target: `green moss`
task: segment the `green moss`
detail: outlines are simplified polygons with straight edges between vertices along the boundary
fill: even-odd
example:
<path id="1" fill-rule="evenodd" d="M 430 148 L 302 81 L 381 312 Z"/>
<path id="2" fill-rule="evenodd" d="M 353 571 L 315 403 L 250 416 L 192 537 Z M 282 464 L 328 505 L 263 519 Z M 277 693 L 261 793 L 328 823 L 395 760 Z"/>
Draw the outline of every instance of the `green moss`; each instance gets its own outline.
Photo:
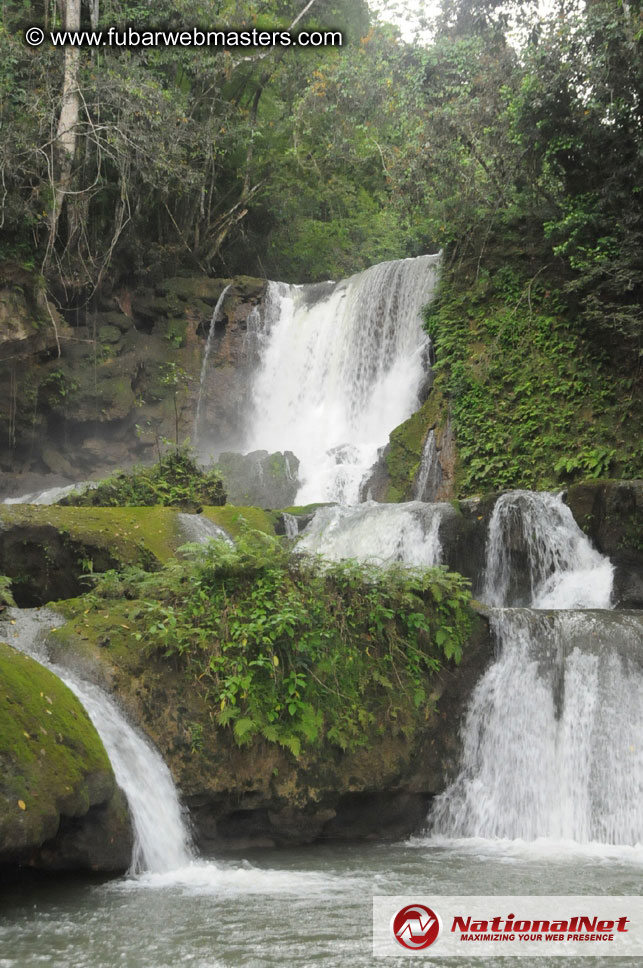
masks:
<path id="1" fill-rule="evenodd" d="M 176 512 L 172 508 L 150 507 L 103 508 L 15 505 L 0 505 L 0 521 L 5 527 L 12 526 L 49 525 L 74 542 L 108 550 L 123 564 L 150 563 L 150 558 L 162 562 L 168 559 L 183 541 Z"/>
<path id="2" fill-rule="evenodd" d="M 433 428 L 440 430 L 446 422 L 447 414 L 447 406 L 443 396 L 438 390 L 433 389 L 422 407 L 403 423 L 392 431 L 389 438 L 389 445 L 385 458 L 389 479 L 386 501 L 397 502 L 412 499 L 412 486 L 419 467 L 424 443 L 428 431 Z"/>
<path id="3" fill-rule="evenodd" d="M 83 815 L 93 803 L 106 801 L 113 791 L 114 782 L 110 764 L 102 743 L 84 708 L 63 682 L 47 669 L 4 643 L 0 643 L 0 846 L 6 851 L 40 843 L 55 833 L 61 812 L 69 816 Z"/>
<path id="4" fill-rule="evenodd" d="M 208 518 L 221 527 L 233 537 L 240 535 L 246 527 L 271 535 L 275 535 L 275 525 L 279 516 L 277 512 L 268 511 L 253 507 L 239 507 L 232 505 L 226 505 L 222 507 L 204 507 L 203 512 Z"/>
<path id="5" fill-rule="evenodd" d="M 281 509 L 286 513 L 291 514 L 295 516 L 311 514 L 323 507 L 332 506 L 327 502 L 317 502 L 319 503 L 314 503 L 304 506 L 291 506 Z"/>
<path id="6" fill-rule="evenodd" d="M 68 621 L 50 632 L 47 640 L 51 655 L 55 659 L 71 655 L 83 661 L 89 661 L 107 670 L 110 680 L 116 670 L 134 679 L 145 672 L 148 663 L 139 642 L 135 637 L 135 632 L 144 625 L 145 613 L 139 601 L 107 602 L 97 602 L 86 595 L 56 603 L 56 610 Z"/>

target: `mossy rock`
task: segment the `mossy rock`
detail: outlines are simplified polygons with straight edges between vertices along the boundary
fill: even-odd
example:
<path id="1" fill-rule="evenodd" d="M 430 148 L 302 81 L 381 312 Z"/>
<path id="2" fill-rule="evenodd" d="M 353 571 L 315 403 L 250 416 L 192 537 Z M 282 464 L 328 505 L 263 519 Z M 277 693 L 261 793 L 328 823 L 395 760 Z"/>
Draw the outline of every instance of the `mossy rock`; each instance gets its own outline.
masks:
<path id="1" fill-rule="evenodd" d="M 0 643 L 0 863 L 41 863 L 40 849 L 58 835 L 64 822 L 86 817 L 97 807 L 113 820 L 109 805 L 120 800 L 116 813 L 122 819 L 122 802 L 106 751 L 85 709 L 65 684 L 46 668 L 4 643 Z M 113 863 L 94 862 L 105 850 L 104 840 L 114 835 L 111 819 L 99 836 L 94 857 L 90 846 L 87 865 L 120 869 L 124 866 L 123 843 L 114 846 Z M 67 866 L 64 859 L 49 846 L 49 866 Z M 125 864 L 132 846 L 125 829 Z M 75 851 L 66 833 L 66 856 Z"/>
<path id="2" fill-rule="evenodd" d="M 184 277 L 175 277 L 161 282 L 156 288 L 157 293 L 167 299 L 177 299 L 184 303 L 194 304 L 196 302 L 203 302 L 209 304 L 215 304 L 225 287 L 231 283 L 232 279 L 213 279 L 203 276 L 188 276 Z"/>
<path id="3" fill-rule="evenodd" d="M 92 420 L 102 422 L 122 419 L 128 416 L 135 403 L 135 398 L 131 384 L 131 375 L 126 372 L 120 372 L 120 364 L 110 360 L 102 363 L 96 367 L 88 366 L 83 370 L 78 367 L 74 368 L 72 375 L 75 389 L 70 396 L 69 418 L 77 422 Z"/>
<path id="4" fill-rule="evenodd" d="M 156 507 L 96 508 L 17 505 L 0 505 L 0 572 L 12 578 L 16 599 L 21 605 L 30 606 L 56 599 L 70 597 L 86 589 L 85 579 L 89 573 L 135 564 L 150 569 L 156 568 L 170 557 L 185 540 L 175 509 Z"/>
<path id="5" fill-rule="evenodd" d="M 233 538 L 239 536 L 247 528 L 273 536 L 275 535 L 275 527 L 280 516 L 279 513 L 254 507 L 246 507 L 227 504 L 221 507 L 203 507 L 203 514 L 223 529 Z"/>
<path id="6" fill-rule="evenodd" d="M 105 324 L 98 327 L 97 336 L 100 343 L 105 344 L 115 344 L 119 342 L 121 338 L 121 330 L 117 327 L 109 324 Z"/>
<path id="7" fill-rule="evenodd" d="M 318 840 L 393 839 L 411 834 L 425 819 L 431 796 L 444 789 L 445 777 L 453 774 L 459 757 L 458 724 L 474 685 L 494 655 L 486 618 L 473 614 L 471 634 L 458 669 L 446 668 L 436 677 L 430 699 L 439 705 L 425 722 L 403 731 L 394 721 L 364 747 L 348 752 L 326 743 L 319 749 L 306 749 L 297 759 L 276 743 L 268 743 L 259 737 L 241 747 L 235 743 L 232 730 L 218 727 L 211 704 L 189 676 L 180 674 L 174 664 L 152 654 L 133 632 L 142 629 L 147 618 L 143 601 L 106 598 L 99 608 L 87 608 L 87 601 L 82 598 L 60 604 L 68 622 L 50 634 L 49 645 L 57 659 L 91 664 L 115 692 L 162 753 L 182 791 L 194 825 L 198 843 L 203 850 L 301 844 Z M 231 508 L 213 509 L 218 514 Z M 387 806 L 396 808 L 389 817 Z"/>
<path id="8" fill-rule="evenodd" d="M 398 502 L 412 499 L 413 484 L 419 469 L 424 442 L 429 431 L 434 428 L 439 448 L 441 444 L 440 438 L 448 419 L 448 407 L 443 395 L 434 388 L 421 408 L 391 432 L 384 459 L 388 477 L 388 485 L 383 500 L 390 502 Z"/>
<path id="9" fill-rule="evenodd" d="M 102 313 L 99 318 L 105 325 L 108 325 L 113 328 L 117 328 L 121 333 L 125 333 L 133 327 L 134 323 L 133 319 L 121 312 L 115 311 L 104 313 Z"/>

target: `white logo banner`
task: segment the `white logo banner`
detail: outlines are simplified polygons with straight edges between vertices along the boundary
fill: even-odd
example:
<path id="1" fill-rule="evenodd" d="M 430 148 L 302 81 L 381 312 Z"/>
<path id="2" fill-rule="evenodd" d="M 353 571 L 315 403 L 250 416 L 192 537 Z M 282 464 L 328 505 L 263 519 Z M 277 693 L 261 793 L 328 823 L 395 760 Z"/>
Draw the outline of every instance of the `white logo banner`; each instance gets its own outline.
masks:
<path id="1" fill-rule="evenodd" d="M 412 895 L 408 896 L 373 896 L 373 952 L 378 957 L 458 957 L 539 956 L 634 957 L 643 958 L 643 896 L 463 896 Z"/>

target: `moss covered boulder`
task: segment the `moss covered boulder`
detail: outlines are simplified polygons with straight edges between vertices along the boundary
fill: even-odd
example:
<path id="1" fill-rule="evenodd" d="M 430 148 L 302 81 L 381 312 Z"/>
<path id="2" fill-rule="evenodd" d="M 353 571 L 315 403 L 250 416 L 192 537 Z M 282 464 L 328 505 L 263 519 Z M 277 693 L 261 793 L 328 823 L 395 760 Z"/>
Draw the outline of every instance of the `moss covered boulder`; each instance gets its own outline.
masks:
<path id="1" fill-rule="evenodd" d="M 0 643 L 0 864 L 23 864 L 54 869 L 124 870 L 129 863 L 132 843 L 130 824 L 122 793 L 118 788 L 104 747 L 84 708 L 63 682 L 47 669 L 4 643 Z"/>
<path id="2" fill-rule="evenodd" d="M 236 452 L 224 452 L 220 454 L 215 467 L 223 482 L 229 501 L 234 504 L 267 508 L 281 508 L 293 504 L 300 485 L 298 477 L 299 459 L 290 451 L 271 453 L 264 450 L 258 450 L 244 455 Z"/>

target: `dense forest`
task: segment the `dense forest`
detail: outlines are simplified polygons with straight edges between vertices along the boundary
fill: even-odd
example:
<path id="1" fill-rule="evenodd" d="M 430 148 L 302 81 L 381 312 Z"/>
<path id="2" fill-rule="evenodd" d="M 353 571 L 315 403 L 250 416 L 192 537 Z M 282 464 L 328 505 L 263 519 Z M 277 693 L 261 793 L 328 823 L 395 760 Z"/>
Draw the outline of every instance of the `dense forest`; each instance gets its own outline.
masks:
<path id="1" fill-rule="evenodd" d="M 295 0 L 170 2 L 36 3 L 9 1 L 3 5 L 0 169 L 3 272 L 34 270 L 59 310 L 88 306 L 123 285 L 150 284 L 178 271 L 220 276 L 243 274 L 300 282 L 343 277 L 379 261 L 444 250 L 443 292 L 428 321 L 438 357 L 438 385 L 452 402 L 466 489 L 542 484 L 576 475 L 634 476 L 642 463 L 627 426 L 640 417 L 635 389 L 640 376 L 643 270 L 642 25 L 640 3 L 609 0 L 543 6 L 480 0 L 445 0 L 437 17 L 412 40 L 359 0 Z M 176 47 L 59 49 L 26 46 L 23 33 L 31 23 L 73 27 L 290 27 L 340 30 L 342 47 L 207 50 Z M 577 453 L 568 454 L 562 440 L 577 440 Z M 494 417 L 506 409 L 500 434 Z M 513 391 L 525 405 L 517 411 Z"/>

